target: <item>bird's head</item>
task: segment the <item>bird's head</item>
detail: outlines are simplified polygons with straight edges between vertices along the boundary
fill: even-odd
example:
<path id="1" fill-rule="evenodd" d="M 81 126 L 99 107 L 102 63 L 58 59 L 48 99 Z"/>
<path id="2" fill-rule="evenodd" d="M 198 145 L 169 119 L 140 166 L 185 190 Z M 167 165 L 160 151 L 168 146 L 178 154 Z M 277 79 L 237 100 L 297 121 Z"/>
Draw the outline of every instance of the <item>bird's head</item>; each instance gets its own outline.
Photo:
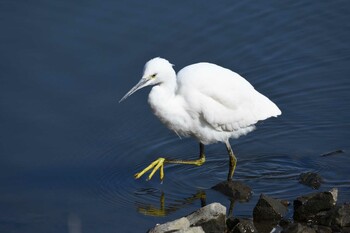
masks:
<path id="1" fill-rule="evenodd" d="M 150 60 L 145 64 L 144 68 L 144 72 L 142 77 L 138 83 L 127 93 L 125 95 L 119 102 L 121 102 L 138 90 L 144 87 L 152 85 L 156 85 L 160 84 L 164 82 L 175 75 L 176 75 L 174 70 L 172 67 L 173 65 L 167 60 L 163 58 L 157 57 Z"/>

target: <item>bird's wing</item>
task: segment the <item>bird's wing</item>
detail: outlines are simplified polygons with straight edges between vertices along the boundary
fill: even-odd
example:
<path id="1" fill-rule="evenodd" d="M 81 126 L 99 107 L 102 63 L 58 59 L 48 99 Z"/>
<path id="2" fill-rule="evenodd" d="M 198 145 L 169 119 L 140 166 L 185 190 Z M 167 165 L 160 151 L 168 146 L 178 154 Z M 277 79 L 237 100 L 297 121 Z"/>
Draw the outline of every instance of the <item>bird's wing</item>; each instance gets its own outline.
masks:
<path id="1" fill-rule="evenodd" d="M 199 117 L 199 119 L 219 131 L 226 131 L 230 132 L 240 130 L 272 116 L 276 116 L 281 113 L 276 105 L 266 97 L 255 90 L 251 84 L 239 75 L 231 71 L 215 65 L 211 69 L 201 73 L 197 71 L 195 74 L 203 75 L 200 77 L 196 75 L 190 76 L 189 73 L 180 74 L 180 91 L 186 102 L 188 110 L 193 117 Z"/>

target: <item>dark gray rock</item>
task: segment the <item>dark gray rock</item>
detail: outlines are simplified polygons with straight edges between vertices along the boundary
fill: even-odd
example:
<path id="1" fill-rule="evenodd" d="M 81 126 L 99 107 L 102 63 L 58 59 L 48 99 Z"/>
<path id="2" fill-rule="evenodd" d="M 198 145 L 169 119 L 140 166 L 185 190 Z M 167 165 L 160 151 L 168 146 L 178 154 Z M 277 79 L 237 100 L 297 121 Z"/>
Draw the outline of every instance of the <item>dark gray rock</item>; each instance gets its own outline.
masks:
<path id="1" fill-rule="evenodd" d="M 249 219 L 242 219 L 231 217 L 229 218 L 228 218 L 226 222 L 227 226 L 227 232 L 232 233 L 256 233 L 258 232 L 254 225 L 253 221 Z"/>
<path id="2" fill-rule="evenodd" d="M 331 191 L 325 192 L 314 193 L 307 195 L 299 197 L 294 201 L 294 217 L 293 215 L 294 220 L 303 222 L 310 221 L 314 221 L 317 214 L 323 211 L 327 211 L 331 209 L 335 205 L 337 198 L 338 190 L 336 189 L 332 189 Z"/>
<path id="3" fill-rule="evenodd" d="M 332 228 L 324 226 L 317 225 L 313 225 L 312 227 L 316 232 L 317 233 L 330 233 L 334 232 L 332 230 Z"/>
<path id="4" fill-rule="evenodd" d="M 334 229 L 340 229 L 346 227 L 350 227 L 350 204 L 343 204 L 345 205 L 337 206 L 333 207 L 331 210 L 318 213 L 315 218 L 318 224 L 331 227 Z"/>
<path id="5" fill-rule="evenodd" d="M 282 231 L 277 228 L 282 228 L 278 226 L 278 221 L 272 221 L 267 220 L 263 221 L 254 221 L 254 225 L 258 232 L 261 233 L 279 232 L 281 232 Z"/>
<path id="6" fill-rule="evenodd" d="M 304 173 L 300 174 L 299 179 L 299 183 L 300 183 L 313 188 L 314 189 L 318 189 L 320 186 L 322 182 L 322 178 L 319 174 L 311 172 L 306 172 L 308 173 Z"/>
<path id="7" fill-rule="evenodd" d="M 232 199 L 242 201 L 248 201 L 251 197 L 252 193 L 252 189 L 250 187 L 243 183 L 239 181 L 224 181 L 212 187 L 212 189 L 213 189 L 223 194 Z"/>
<path id="8" fill-rule="evenodd" d="M 292 225 L 292 221 L 291 220 L 282 218 L 279 222 L 279 225 L 283 228 L 287 228 L 291 223 Z"/>
<path id="9" fill-rule="evenodd" d="M 253 211 L 253 215 L 254 221 L 278 221 L 285 215 L 287 211 L 287 207 L 286 206 L 282 204 L 281 200 L 275 199 L 271 197 L 269 197 L 263 194 L 261 194 L 257 204 L 256 205 Z"/>
<path id="10" fill-rule="evenodd" d="M 221 233 L 226 231 L 226 226 L 225 222 L 226 218 L 226 207 L 225 207 L 219 203 L 213 203 L 199 209 L 186 217 L 188 220 L 191 226 L 200 226 L 203 228 L 204 232 L 213 232 L 211 233 L 219 232 Z"/>
<path id="11" fill-rule="evenodd" d="M 299 225 L 298 226 L 296 221 L 296 223 L 294 223 L 289 219 L 282 219 L 279 223 L 279 227 L 283 229 L 282 233 L 283 232 L 291 231 L 291 232 L 295 231 L 296 232 L 303 232 L 303 230 L 307 230 L 305 231 L 308 232 L 311 230 L 308 228 L 312 228 L 316 233 L 331 233 L 333 232 L 331 227 L 324 226 L 318 225 L 307 225 L 307 223 L 302 223 Z M 282 231 L 278 231 L 276 232 L 280 232 Z M 270 232 L 272 231 L 267 231 Z"/>
<path id="12" fill-rule="evenodd" d="M 316 232 L 313 228 L 309 227 L 306 225 L 299 223 L 291 223 L 293 224 L 289 224 L 287 228 L 283 229 L 282 233 L 316 233 Z"/>

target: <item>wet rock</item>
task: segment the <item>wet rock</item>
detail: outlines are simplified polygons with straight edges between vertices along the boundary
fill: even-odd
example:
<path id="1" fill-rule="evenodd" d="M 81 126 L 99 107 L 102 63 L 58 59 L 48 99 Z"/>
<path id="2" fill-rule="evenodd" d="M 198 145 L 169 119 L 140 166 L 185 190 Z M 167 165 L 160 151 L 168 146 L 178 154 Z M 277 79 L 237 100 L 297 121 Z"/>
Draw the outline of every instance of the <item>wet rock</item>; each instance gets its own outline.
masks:
<path id="1" fill-rule="evenodd" d="M 231 217 L 226 221 L 226 222 L 228 230 L 227 231 L 227 232 L 232 233 L 256 233 L 258 232 L 254 225 L 253 221 L 249 219 L 242 219 Z"/>
<path id="2" fill-rule="evenodd" d="M 232 199 L 242 201 L 248 201 L 251 197 L 252 193 L 252 189 L 250 187 L 243 183 L 239 181 L 224 181 L 212 187 L 212 189 L 216 190 Z"/>
<path id="3" fill-rule="evenodd" d="M 281 200 L 275 199 L 267 196 L 263 194 L 261 194 L 257 204 L 256 205 L 253 211 L 253 215 L 254 221 L 278 221 L 284 216 L 287 211 L 287 207 L 281 203 Z"/>
<path id="4" fill-rule="evenodd" d="M 190 223 L 188 219 L 184 217 L 181 218 L 170 222 L 169 222 L 155 226 L 153 229 L 149 230 L 149 233 L 158 233 L 171 232 L 175 232 L 183 230 L 187 230 L 190 226 Z"/>
<path id="5" fill-rule="evenodd" d="M 322 178 L 319 174 L 311 172 L 308 172 L 300 174 L 299 179 L 299 183 L 300 183 L 313 188 L 314 189 L 318 189 L 320 186 L 322 182 Z"/>
<path id="6" fill-rule="evenodd" d="M 327 211 L 331 209 L 335 205 L 337 200 L 338 191 L 339 190 L 335 189 L 330 190 L 332 191 L 315 193 L 299 197 L 294 201 L 294 217 L 293 215 L 294 220 L 299 221 L 314 221 L 316 217 L 317 214 L 323 211 Z"/>
<path id="7" fill-rule="evenodd" d="M 316 233 L 315 229 L 312 228 L 300 223 L 291 223 L 293 224 L 289 224 L 288 227 L 283 230 L 282 233 Z"/>
<path id="8" fill-rule="evenodd" d="M 186 217 L 188 220 L 191 226 L 200 226 L 203 228 L 204 232 L 225 232 L 226 228 L 225 219 L 226 221 L 226 207 L 225 207 L 219 203 L 213 203 L 199 209 Z"/>
<path id="9" fill-rule="evenodd" d="M 350 227 L 350 204 L 343 204 L 345 205 L 337 206 L 333 207 L 330 211 L 322 212 L 316 215 L 316 220 L 318 224 L 331 227 L 334 229 L 340 229 L 346 227 Z"/>

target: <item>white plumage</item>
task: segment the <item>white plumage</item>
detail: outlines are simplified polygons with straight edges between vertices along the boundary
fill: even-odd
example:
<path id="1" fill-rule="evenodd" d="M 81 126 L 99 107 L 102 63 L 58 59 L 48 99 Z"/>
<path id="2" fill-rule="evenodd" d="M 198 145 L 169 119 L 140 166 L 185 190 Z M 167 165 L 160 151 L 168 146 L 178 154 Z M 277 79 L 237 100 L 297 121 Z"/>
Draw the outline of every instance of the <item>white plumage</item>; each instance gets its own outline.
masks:
<path id="1" fill-rule="evenodd" d="M 193 137 L 203 144 L 208 144 L 218 142 L 225 142 L 227 146 L 229 138 L 237 138 L 250 132 L 255 129 L 254 125 L 259 121 L 264 120 L 270 117 L 276 117 L 281 114 L 280 110 L 274 103 L 254 89 L 250 83 L 238 74 L 230 70 L 214 64 L 202 62 L 187 66 L 182 69 L 176 74 L 171 64 L 165 59 L 159 57 L 150 60 L 146 63 L 143 76 L 138 84 L 127 93 L 121 100 L 122 101 L 140 88 L 150 85 L 154 85 L 149 95 L 148 101 L 155 115 L 170 129 L 174 131 L 181 136 L 189 136 Z"/>
<path id="2" fill-rule="evenodd" d="M 230 138 L 237 138 L 242 135 L 246 134 L 254 129 L 254 124 L 261 120 L 274 116 L 282 114 L 277 106 L 266 97 L 256 91 L 252 85 L 238 74 L 232 71 L 210 63 L 197 63 L 186 67 L 179 71 L 176 77 L 172 75 L 168 78 L 176 80 L 170 85 L 159 85 L 154 87 L 149 96 L 149 102 L 153 111 L 166 126 L 182 136 L 192 136 L 204 144 L 208 144 L 220 141 L 224 142 Z M 145 71 L 152 74 L 153 70 L 153 62 L 161 58 L 156 58 L 147 63 Z M 172 68 L 170 64 L 167 64 L 168 68 Z"/>

